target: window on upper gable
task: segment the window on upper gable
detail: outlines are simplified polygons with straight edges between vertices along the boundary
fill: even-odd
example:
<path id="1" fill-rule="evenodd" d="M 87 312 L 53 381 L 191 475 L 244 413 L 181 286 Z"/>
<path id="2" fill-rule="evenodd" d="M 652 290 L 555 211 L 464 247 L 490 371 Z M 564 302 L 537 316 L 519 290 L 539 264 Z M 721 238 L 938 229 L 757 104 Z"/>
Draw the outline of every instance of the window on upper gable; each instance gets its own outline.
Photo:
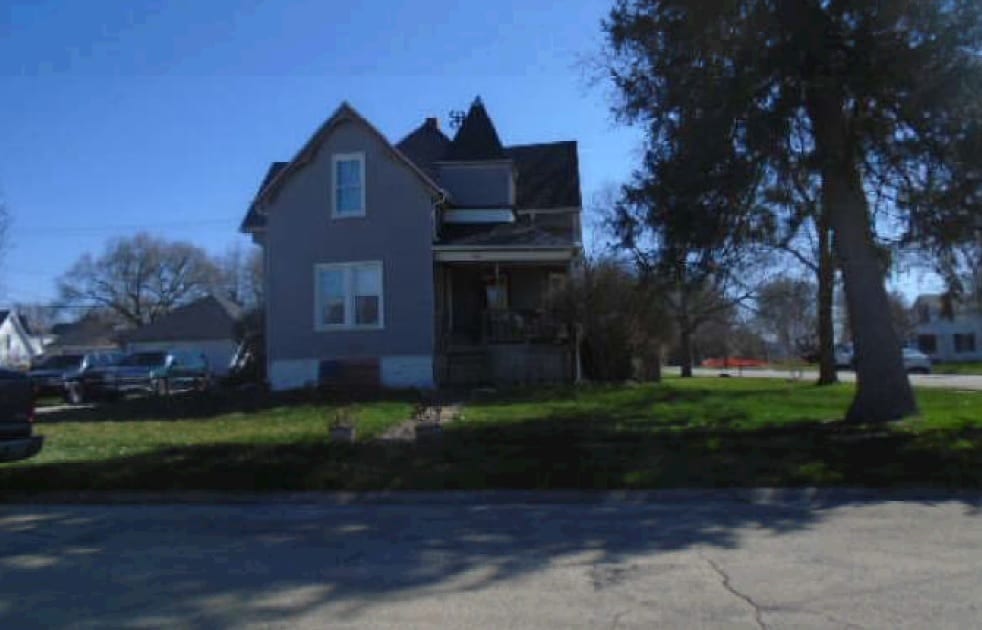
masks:
<path id="1" fill-rule="evenodd" d="M 337 218 L 360 217 L 365 216 L 365 158 L 364 153 L 353 153 L 349 154 L 336 154 L 332 156 L 332 174 L 333 178 L 332 203 L 332 216 Z"/>

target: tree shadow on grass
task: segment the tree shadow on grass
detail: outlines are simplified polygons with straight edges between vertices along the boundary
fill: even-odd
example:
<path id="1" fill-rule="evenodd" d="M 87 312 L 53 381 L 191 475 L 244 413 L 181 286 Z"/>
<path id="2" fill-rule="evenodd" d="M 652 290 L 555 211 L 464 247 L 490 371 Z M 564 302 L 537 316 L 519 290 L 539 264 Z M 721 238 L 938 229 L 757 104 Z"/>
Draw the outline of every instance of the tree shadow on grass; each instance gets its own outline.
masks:
<path id="1" fill-rule="evenodd" d="M 242 490 L 529 489 L 584 489 L 795 486 L 808 485 L 982 487 L 982 428 L 912 431 L 900 426 L 859 426 L 840 423 L 800 423 L 752 429 L 697 427 L 639 428 L 602 418 L 571 421 L 559 418 L 501 424 L 460 422 L 447 425 L 442 437 L 422 442 L 367 441 L 349 445 L 313 440 L 275 444 L 221 443 L 170 447 L 130 456 L 91 462 L 37 464 L 0 469 L 0 487 L 31 492 L 66 490 Z"/>

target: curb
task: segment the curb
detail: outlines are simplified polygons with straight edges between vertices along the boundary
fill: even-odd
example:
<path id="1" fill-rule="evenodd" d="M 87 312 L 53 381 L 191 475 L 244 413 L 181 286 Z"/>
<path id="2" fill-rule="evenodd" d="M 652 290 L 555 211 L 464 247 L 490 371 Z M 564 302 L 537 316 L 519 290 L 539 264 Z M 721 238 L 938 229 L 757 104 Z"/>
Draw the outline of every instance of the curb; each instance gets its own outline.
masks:
<path id="1" fill-rule="evenodd" d="M 756 505 L 830 507 L 843 503 L 897 501 L 933 502 L 960 501 L 982 506 L 982 490 L 949 490 L 933 488 L 879 489 L 857 488 L 812 488 L 677 489 L 661 490 L 587 491 L 579 490 L 538 491 L 528 490 L 315 492 L 288 492 L 284 493 L 187 491 L 177 492 L 61 492 L 26 494 L 10 494 L 0 498 L 0 506 L 18 504 L 157 505 L 266 505 L 273 504 L 338 506 L 355 505 L 380 505 L 401 506 L 424 505 L 612 505 L 616 506 L 694 503 L 732 503 Z"/>

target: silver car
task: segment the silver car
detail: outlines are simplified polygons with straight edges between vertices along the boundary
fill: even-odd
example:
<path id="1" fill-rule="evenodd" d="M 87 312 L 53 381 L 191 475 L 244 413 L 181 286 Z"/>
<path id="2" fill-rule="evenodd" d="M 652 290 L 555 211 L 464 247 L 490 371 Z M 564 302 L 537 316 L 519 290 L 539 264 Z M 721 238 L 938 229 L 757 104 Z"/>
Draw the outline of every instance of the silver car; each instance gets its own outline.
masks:
<path id="1" fill-rule="evenodd" d="M 932 370 L 932 366 L 930 358 L 922 352 L 912 348 L 903 348 L 903 359 L 905 368 L 908 373 L 919 374 L 929 374 Z"/>
<path id="2" fill-rule="evenodd" d="M 908 373 L 915 374 L 929 374 L 932 370 L 932 365 L 929 357 L 916 349 L 904 347 L 902 351 L 903 360 L 905 369 Z M 853 348 L 849 345 L 843 344 L 836 347 L 835 352 L 835 360 L 837 369 L 854 369 L 855 366 L 854 361 Z"/>

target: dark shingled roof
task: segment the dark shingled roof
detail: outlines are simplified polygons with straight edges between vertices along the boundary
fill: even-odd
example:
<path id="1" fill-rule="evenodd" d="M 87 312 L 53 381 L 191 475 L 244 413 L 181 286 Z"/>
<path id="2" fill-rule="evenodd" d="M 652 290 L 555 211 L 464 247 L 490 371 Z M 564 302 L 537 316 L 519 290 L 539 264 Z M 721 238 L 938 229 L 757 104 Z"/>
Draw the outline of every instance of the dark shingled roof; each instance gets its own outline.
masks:
<path id="1" fill-rule="evenodd" d="M 436 118 L 427 118 L 425 122 L 399 142 L 396 147 L 422 170 L 435 179 L 437 174 L 435 166 L 435 162 L 442 160 L 447 153 L 451 143 L 450 139 L 440 130 Z"/>
<path id="2" fill-rule="evenodd" d="M 474 161 L 506 159 L 505 152 L 494 126 L 484 107 L 480 97 L 477 97 L 471 106 L 462 124 L 451 143 L 444 159 L 450 161 Z"/>
<path id="3" fill-rule="evenodd" d="M 66 348 L 79 349 L 114 347 L 117 345 L 117 338 L 116 325 L 112 322 L 90 314 L 75 322 L 57 324 L 52 327 L 52 332 L 56 337 L 55 342 L 46 348 L 45 353 L 56 352 Z"/>
<path id="4" fill-rule="evenodd" d="M 135 330 L 127 332 L 124 338 L 126 342 L 156 342 L 197 341 L 223 339 L 234 339 L 236 324 L 242 315 L 241 309 L 227 300 L 214 296 L 208 296 L 176 309 L 152 323 Z"/>
<path id="5" fill-rule="evenodd" d="M 570 247 L 574 245 L 569 240 L 530 225 L 517 223 L 508 223 L 492 226 L 445 226 L 439 245 L 474 246 L 482 246 L 493 247 L 497 246 L 514 247 Z"/>
<path id="6" fill-rule="evenodd" d="M 440 131 L 435 118 L 430 118 L 398 143 L 395 147 L 424 173 L 432 178 L 437 177 L 436 163 L 440 161 L 471 161 L 511 159 L 517 172 L 515 208 L 523 209 L 579 208 L 582 204 L 580 186 L 577 144 L 574 140 L 503 147 L 493 125 L 480 99 L 476 99 L 452 142 Z M 251 206 L 241 226 L 242 231 L 248 232 L 265 226 L 267 219 Z M 259 188 L 260 192 L 286 166 L 287 162 L 274 162 L 270 166 Z"/>
<path id="7" fill-rule="evenodd" d="M 246 216 L 241 224 L 240 231 L 251 231 L 255 229 L 265 227 L 266 223 L 266 216 L 255 211 L 255 206 L 253 203 L 249 208 Z M 257 190 L 257 196 L 266 186 L 281 170 L 287 166 L 288 162 L 273 162 L 269 167 L 266 174 Z"/>
<path id="8" fill-rule="evenodd" d="M 513 160 L 517 173 L 516 208 L 543 209 L 581 206 L 577 143 L 573 141 L 512 146 L 505 149 L 507 155 Z"/>

